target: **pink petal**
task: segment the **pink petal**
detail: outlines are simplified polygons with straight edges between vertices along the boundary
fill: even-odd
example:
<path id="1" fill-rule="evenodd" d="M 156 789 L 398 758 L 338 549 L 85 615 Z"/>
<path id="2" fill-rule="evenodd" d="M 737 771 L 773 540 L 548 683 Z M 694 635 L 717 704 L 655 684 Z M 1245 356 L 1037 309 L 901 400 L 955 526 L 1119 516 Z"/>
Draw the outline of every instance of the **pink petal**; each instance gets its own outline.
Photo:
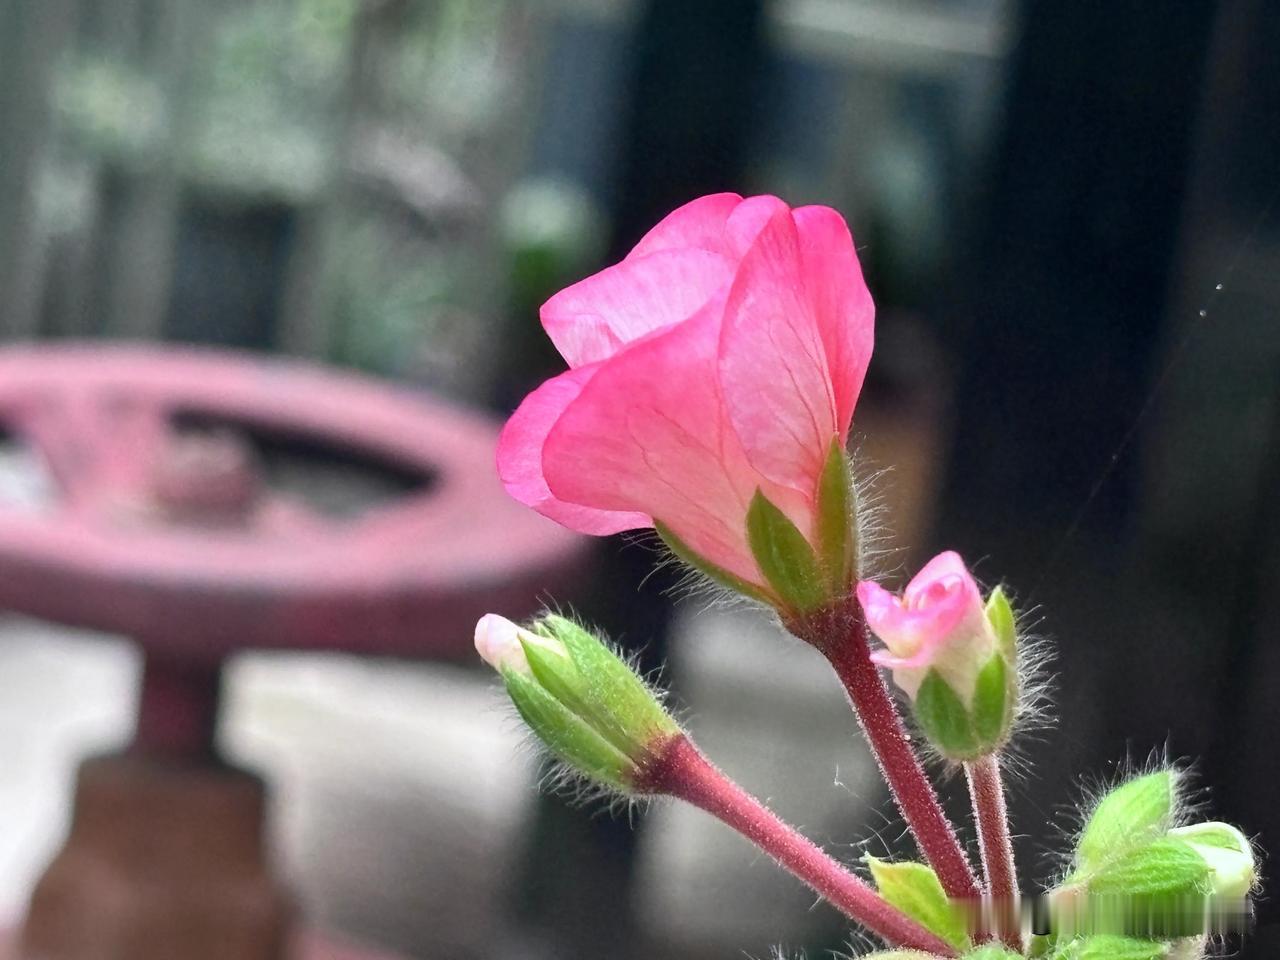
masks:
<path id="1" fill-rule="evenodd" d="M 723 254 L 701 249 L 663 250 L 625 260 L 559 292 L 543 305 L 540 314 L 544 329 L 572 368 L 608 358 L 626 344 L 657 330 L 690 317 L 731 281 L 733 265 Z"/>
<path id="2" fill-rule="evenodd" d="M 769 195 L 758 195 L 746 199 L 735 208 L 725 225 L 725 245 L 732 257 L 737 260 L 741 260 L 751 248 L 763 230 L 775 216 L 782 214 L 790 215 L 791 211 L 789 206 L 779 198 Z"/>
<path id="3" fill-rule="evenodd" d="M 843 218 L 829 207 L 809 206 L 795 209 L 794 218 L 799 232 L 805 282 L 813 305 L 829 363 L 835 397 L 837 429 L 842 438 L 847 438 L 854 409 L 872 353 L 874 336 L 874 305 L 865 283 L 849 230 Z"/>
<path id="4" fill-rule="evenodd" d="M 814 308 L 806 296 L 804 269 L 796 226 L 785 205 L 776 206 L 742 260 L 727 299 L 720 345 L 719 371 L 728 414 L 752 465 L 768 478 L 811 498 L 827 452 L 838 428 L 828 360 Z"/>
<path id="5" fill-rule="evenodd" d="M 678 208 L 653 227 L 636 245 L 628 255 L 627 259 L 643 256 L 660 250 L 697 248 L 721 253 L 726 252 L 723 237 L 726 220 L 743 199 L 736 193 L 721 193 L 701 197 Z"/>
<path id="6" fill-rule="evenodd" d="M 936 584 L 954 581 L 957 588 L 955 603 L 967 605 L 982 605 L 981 592 L 960 555 L 954 551 L 944 551 L 933 558 L 914 576 L 904 591 L 904 599 L 909 606 L 913 606 L 922 599 L 923 594 Z"/>
<path id="7" fill-rule="evenodd" d="M 498 471 L 505 488 L 512 497 L 565 526 L 587 534 L 604 535 L 651 525 L 650 517 L 640 513 L 599 510 L 559 500 L 551 493 L 543 473 L 543 449 L 549 432 L 566 407 L 577 397 L 599 369 L 598 364 L 573 370 L 547 381 L 527 397 L 504 427 L 499 440 L 497 452 Z"/>
<path id="8" fill-rule="evenodd" d="M 963 613 L 952 604 L 944 603 L 917 610 L 906 607 L 901 600 L 873 581 L 861 581 L 855 590 L 869 628 L 885 644 L 886 649 L 872 651 L 871 660 L 888 668 L 921 667 L 931 663 L 940 647 L 947 640 Z"/>
<path id="9" fill-rule="evenodd" d="M 608 511 L 640 511 L 664 523 L 700 556 L 752 582 L 762 580 L 746 546 L 745 517 L 748 502 L 762 479 L 749 467 L 724 416 L 714 373 L 723 302 L 718 299 L 686 322 L 633 344 L 605 363 L 555 424 L 543 450 L 547 482 L 556 497 Z"/>

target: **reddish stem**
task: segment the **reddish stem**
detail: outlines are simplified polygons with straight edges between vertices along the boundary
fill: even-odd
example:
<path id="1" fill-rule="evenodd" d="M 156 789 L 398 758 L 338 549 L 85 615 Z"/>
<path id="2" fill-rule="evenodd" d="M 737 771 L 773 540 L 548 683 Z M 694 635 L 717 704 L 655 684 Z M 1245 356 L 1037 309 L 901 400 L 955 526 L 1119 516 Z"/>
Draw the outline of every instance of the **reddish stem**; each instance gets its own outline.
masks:
<path id="1" fill-rule="evenodd" d="M 861 726 L 897 804 L 923 853 L 950 899 L 976 902 L 981 894 L 978 882 L 953 826 L 949 822 L 911 744 L 911 740 L 877 667 L 871 661 L 866 627 L 855 601 L 850 609 L 795 625 L 795 631 L 827 657 L 845 688 Z"/>
<path id="2" fill-rule="evenodd" d="M 1015 865 L 998 757 L 993 754 L 965 765 L 981 849 L 988 896 L 992 905 L 995 929 L 1004 943 L 1016 951 L 1022 951 L 1021 937 L 1016 920 L 1017 885 Z"/>
<path id="3" fill-rule="evenodd" d="M 948 957 L 956 957 L 955 949 L 888 903 L 871 888 L 722 773 L 682 734 L 671 740 L 646 771 L 642 786 L 646 791 L 670 795 L 701 808 L 745 836 L 847 916 L 874 932 L 890 945 Z"/>

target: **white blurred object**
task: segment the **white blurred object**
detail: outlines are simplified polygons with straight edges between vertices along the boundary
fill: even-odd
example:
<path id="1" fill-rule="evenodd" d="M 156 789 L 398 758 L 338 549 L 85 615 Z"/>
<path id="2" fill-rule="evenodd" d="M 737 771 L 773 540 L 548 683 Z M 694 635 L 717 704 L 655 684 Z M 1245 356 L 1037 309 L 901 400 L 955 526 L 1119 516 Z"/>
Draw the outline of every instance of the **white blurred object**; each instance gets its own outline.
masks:
<path id="1" fill-rule="evenodd" d="M 693 705 L 687 724 L 701 748 L 726 773 L 839 859 L 850 862 L 862 853 L 848 845 L 880 825 L 878 810 L 884 793 L 875 764 L 863 744 L 843 692 L 824 659 L 753 611 L 744 610 L 686 616 L 678 628 L 675 671 L 680 678 L 681 701 Z M 643 858 L 640 891 L 643 922 L 675 949 L 701 952 L 735 950 L 750 956 L 767 956 L 773 946 L 811 934 L 818 919 L 809 909 L 817 898 L 734 832 L 694 808 L 672 804 L 659 807 Z"/>

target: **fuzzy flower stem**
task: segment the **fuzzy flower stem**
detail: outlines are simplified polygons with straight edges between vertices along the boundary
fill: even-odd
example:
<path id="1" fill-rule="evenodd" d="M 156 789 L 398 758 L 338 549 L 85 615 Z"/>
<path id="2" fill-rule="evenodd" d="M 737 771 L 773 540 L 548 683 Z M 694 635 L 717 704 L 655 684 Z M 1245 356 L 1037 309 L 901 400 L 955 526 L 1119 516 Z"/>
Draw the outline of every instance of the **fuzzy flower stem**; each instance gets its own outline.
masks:
<path id="1" fill-rule="evenodd" d="M 1022 946 L 1016 918 L 1017 878 L 998 757 L 992 754 L 964 765 L 970 791 L 981 849 L 987 894 L 993 907 L 995 930 L 1006 945 L 1020 953 Z"/>
<path id="2" fill-rule="evenodd" d="M 890 946 L 923 951 L 943 957 L 956 957 L 955 949 L 885 901 L 870 886 L 816 846 L 716 768 L 684 735 L 674 737 L 644 772 L 644 790 L 676 797 L 709 813 L 746 837 L 843 913 L 879 936 Z"/>
<path id="3" fill-rule="evenodd" d="M 807 618 L 804 622 L 791 624 L 791 630 L 825 654 L 844 686 L 866 738 L 895 799 L 920 848 L 950 899 L 976 902 L 981 895 L 979 884 L 957 835 L 941 807 L 936 792 L 926 776 L 892 698 L 875 664 L 871 661 L 867 626 L 855 601 L 827 615 Z"/>

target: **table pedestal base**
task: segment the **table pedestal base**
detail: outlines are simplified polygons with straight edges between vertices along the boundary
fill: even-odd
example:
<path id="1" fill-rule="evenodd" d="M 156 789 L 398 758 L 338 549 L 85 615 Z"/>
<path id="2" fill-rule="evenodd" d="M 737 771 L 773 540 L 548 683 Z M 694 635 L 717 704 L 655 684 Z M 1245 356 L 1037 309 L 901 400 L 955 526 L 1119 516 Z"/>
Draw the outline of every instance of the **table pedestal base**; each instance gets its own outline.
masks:
<path id="1" fill-rule="evenodd" d="M 80 767 L 71 828 L 67 841 L 36 886 L 16 947 L 19 958 L 38 960 L 286 960 L 295 916 L 292 900 L 271 874 L 263 839 L 264 791 L 261 781 L 247 773 L 217 764 L 122 755 L 88 760 Z"/>

